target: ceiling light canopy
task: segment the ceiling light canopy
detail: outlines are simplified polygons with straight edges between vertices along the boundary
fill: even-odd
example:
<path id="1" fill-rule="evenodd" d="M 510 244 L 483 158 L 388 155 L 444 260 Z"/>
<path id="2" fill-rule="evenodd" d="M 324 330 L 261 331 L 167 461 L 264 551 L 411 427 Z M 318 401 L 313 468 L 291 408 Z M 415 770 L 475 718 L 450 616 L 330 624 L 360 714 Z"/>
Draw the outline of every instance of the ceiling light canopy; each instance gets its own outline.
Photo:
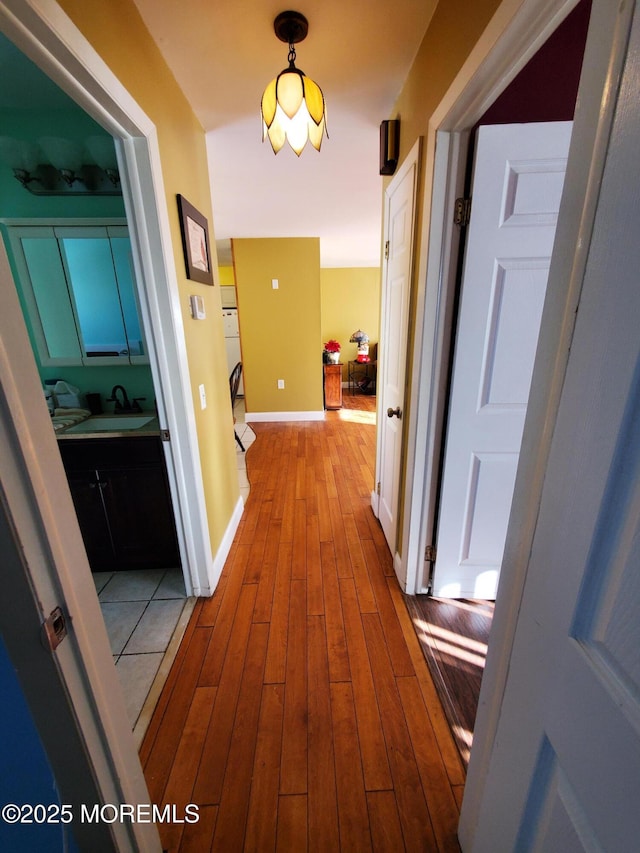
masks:
<path id="1" fill-rule="evenodd" d="M 306 37 L 308 30 L 308 20 L 299 12 L 287 11 L 278 15 L 274 22 L 274 29 L 278 39 L 289 44 L 289 66 L 268 84 L 262 97 L 261 108 L 263 123 L 263 140 L 268 137 L 274 152 L 278 153 L 286 140 L 299 157 L 308 140 L 319 152 L 324 134 L 328 135 L 326 128 L 326 111 L 323 93 L 319 86 L 295 66 L 295 45 Z"/>

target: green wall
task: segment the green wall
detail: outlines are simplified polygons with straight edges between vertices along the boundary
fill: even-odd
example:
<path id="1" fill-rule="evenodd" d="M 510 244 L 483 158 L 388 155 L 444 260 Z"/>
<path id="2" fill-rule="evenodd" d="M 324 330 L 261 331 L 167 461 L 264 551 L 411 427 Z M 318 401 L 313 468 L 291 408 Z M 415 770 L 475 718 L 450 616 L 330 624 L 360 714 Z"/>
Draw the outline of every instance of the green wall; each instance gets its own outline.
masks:
<path id="1" fill-rule="evenodd" d="M 96 196 L 73 194 L 62 196 L 39 196 L 28 191 L 15 178 L 10 167 L 0 162 L 0 218 L 5 220 L 20 219 L 50 221 L 54 219 L 71 219 L 77 222 L 87 219 L 118 218 L 124 222 L 125 210 L 122 196 Z M 44 134 L 80 140 L 93 135 L 105 135 L 104 130 L 69 99 L 69 108 L 35 113 L 24 110 L 0 110 L 0 125 L 4 134 L 20 139 L 35 141 Z M 84 391 L 100 393 L 105 401 L 114 385 L 122 384 L 131 398 L 142 396 L 147 397 L 144 405 L 152 409 L 155 396 L 150 368 L 144 365 L 120 367 L 41 367 L 34 346 L 34 353 L 41 379 L 62 378 Z M 16 279 L 16 271 L 5 228 L 1 225 L 0 229 Z M 32 340 L 31 326 L 20 292 L 26 323 Z"/>
<path id="2" fill-rule="evenodd" d="M 122 196 L 93 196 L 77 194 L 61 196 L 38 196 L 25 189 L 15 178 L 10 167 L 0 161 L 0 218 L 61 218 L 125 217 L 125 210 Z M 32 112 L 26 110 L 0 110 L 1 134 L 35 142 L 42 136 L 59 136 L 80 141 L 90 136 L 105 135 L 105 131 L 69 99 L 69 109 Z"/>

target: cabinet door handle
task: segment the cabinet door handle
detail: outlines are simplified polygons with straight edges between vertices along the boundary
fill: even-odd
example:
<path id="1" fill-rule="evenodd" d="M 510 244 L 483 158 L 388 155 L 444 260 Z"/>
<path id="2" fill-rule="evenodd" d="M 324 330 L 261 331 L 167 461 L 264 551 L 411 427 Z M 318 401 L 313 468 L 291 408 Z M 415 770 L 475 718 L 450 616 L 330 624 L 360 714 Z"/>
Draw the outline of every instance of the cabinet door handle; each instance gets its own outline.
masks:
<path id="1" fill-rule="evenodd" d="M 402 414 L 400 407 L 395 408 L 397 409 L 389 408 L 387 410 L 387 414 L 388 418 L 392 418 L 394 416 L 401 420 Z"/>

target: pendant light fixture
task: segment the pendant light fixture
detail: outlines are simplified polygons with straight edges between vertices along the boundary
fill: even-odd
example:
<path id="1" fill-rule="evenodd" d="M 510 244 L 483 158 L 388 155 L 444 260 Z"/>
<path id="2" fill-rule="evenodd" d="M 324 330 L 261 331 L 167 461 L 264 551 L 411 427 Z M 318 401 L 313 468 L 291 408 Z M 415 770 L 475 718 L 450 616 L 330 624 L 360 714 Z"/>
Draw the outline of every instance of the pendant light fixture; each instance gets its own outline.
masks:
<path id="1" fill-rule="evenodd" d="M 261 108 L 263 124 L 263 141 L 268 137 L 274 152 L 278 153 L 286 140 L 299 157 L 308 140 L 319 152 L 324 134 L 328 135 L 326 128 L 326 113 L 323 93 L 318 85 L 295 66 L 296 53 L 295 45 L 306 37 L 308 30 L 308 20 L 299 12 L 287 11 L 278 15 L 274 22 L 274 29 L 278 38 L 289 45 L 289 66 L 268 84 L 262 97 Z"/>

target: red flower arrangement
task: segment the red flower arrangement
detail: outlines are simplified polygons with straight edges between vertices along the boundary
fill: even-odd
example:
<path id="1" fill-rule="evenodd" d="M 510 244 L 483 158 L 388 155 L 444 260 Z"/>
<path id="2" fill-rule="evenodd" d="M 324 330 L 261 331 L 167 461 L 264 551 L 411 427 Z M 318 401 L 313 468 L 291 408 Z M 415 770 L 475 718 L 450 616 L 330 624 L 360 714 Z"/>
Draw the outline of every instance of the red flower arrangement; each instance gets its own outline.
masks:
<path id="1" fill-rule="evenodd" d="M 324 350 L 328 352 L 341 352 L 341 345 L 336 339 L 331 339 L 324 344 Z"/>

